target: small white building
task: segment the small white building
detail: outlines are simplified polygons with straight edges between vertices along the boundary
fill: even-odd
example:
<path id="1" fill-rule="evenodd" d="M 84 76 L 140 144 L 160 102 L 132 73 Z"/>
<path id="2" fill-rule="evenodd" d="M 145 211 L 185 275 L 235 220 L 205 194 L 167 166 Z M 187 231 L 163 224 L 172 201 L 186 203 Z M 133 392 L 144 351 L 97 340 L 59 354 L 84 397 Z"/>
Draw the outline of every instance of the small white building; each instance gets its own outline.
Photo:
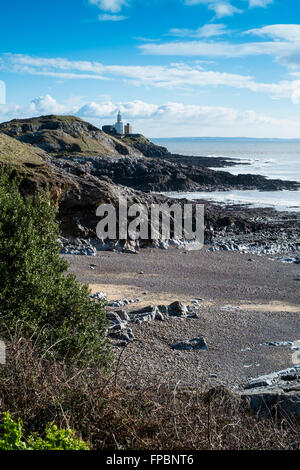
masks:
<path id="1" fill-rule="evenodd" d="M 118 134 L 123 135 L 124 133 L 124 124 L 122 120 L 121 112 L 120 111 L 118 112 L 117 121 L 114 126 L 117 133 Z"/>

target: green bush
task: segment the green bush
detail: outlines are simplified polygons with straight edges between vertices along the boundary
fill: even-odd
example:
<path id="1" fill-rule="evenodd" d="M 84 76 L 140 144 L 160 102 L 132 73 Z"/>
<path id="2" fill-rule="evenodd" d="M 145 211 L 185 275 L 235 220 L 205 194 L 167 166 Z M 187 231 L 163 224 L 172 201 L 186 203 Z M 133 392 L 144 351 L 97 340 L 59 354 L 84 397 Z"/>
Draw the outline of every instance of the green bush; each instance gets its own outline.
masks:
<path id="1" fill-rule="evenodd" d="M 106 366 L 109 357 L 105 332 L 107 324 L 103 303 L 90 301 L 88 285 L 81 285 L 76 279 L 75 275 L 66 273 L 68 265 L 59 255 L 60 247 L 58 240 L 59 232 L 55 217 L 56 209 L 51 203 L 48 192 L 41 192 L 34 196 L 24 198 L 19 191 L 19 183 L 12 178 L 10 171 L 2 169 L 0 173 L 0 335 L 6 337 L 14 333 L 16 326 L 22 324 L 23 334 L 34 339 L 38 335 L 44 350 L 58 358 L 78 359 L 82 361 L 88 361 Z"/>
<path id="2" fill-rule="evenodd" d="M 11 417 L 9 412 L 5 412 L 3 415 L 3 423 L 1 427 L 0 442 L 0 450 L 89 450 L 89 446 L 84 442 L 76 438 L 74 431 L 67 429 L 58 429 L 57 426 L 48 424 L 45 431 L 45 438 L 42 438 L 36 434 L 30 435 L 26 441 L 23 438 L 23 423 L 21 419 L 14 421 Z"/>

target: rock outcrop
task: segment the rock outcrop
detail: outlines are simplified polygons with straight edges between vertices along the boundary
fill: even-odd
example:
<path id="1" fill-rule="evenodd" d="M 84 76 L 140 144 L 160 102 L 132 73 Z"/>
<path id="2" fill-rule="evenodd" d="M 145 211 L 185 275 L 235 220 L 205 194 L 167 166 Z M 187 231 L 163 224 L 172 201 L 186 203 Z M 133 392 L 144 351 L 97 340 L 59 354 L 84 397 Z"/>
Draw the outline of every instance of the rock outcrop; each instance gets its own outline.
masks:
<path id="1" fill-rule="evenodd" d="M 116 156 L 112 158 L 108 156 L 98 157 L 81 157 L 73 155 L 68 157 L 64 156 L 60 158 L 51 158 L 51 163 L 59 168 L 66 170 L 67 172 L 85 175 L 90 174 L 95 177 L 102 179 L 106 177 L 116 184 L 122 185 L 145 192 L 157 192 L 182 191 L 186 192 L 237 189 L 250 189 L 271 190 L 295 188 L 300 184 L 287 181 L 275 180 L 268 180 L 264 177 L 259 175 L 233 175 L 224 171 L 215 171 L 207 168 L 193 167 L 176 163 L 172 163 L 167 160 L 141 157 L 123 156 Z"/>
<path id="2" fill-rule="evenodd" d="M 119 300 L 107 303 L 108 309 L 106 314 L 109 322 L 109 326 L 107 331 L 107 335 L 114 340 L 118 340 L 122 342 L 114 345 L 119 346 L 124 346 L 129 342 L 135 339 L 131 329 L 128 328 L 128 324 L 139 325 L 156 321 L 164 322 L 169 318 L 176 316 L 177 318 L 189 320 L 197 317 L 197 307 L 193 306 L 187 306 L 179 301 L 173 303 L 169 305 L 149 305 L 142 308 L 131 310 L 132 305 L 140 301 L 140 299 L 119 299 Z M 208 348 L 204 337 L 194 339 L 173 344 L 170 344 L 171 349 L 184 350 L 190 351 L 197 350 L 207 350 Z M 100 301 L 107 300 L 105 292 L 99 292 L 90 296 L 93 301 Z M 128 310 L 112 310 L 121 306 Z M 176 311 L 176 315 L 174 315 L 174 308 Z M 127 335 L 127 340 L 124 335 Z"/>

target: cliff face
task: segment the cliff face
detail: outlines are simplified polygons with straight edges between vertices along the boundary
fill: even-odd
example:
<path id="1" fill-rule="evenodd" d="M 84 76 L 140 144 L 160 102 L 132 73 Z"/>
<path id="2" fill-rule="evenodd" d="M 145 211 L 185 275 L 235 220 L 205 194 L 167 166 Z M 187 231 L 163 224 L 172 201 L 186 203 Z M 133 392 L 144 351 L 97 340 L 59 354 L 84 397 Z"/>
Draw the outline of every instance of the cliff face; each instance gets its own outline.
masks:
<path id="1" fill-rule="evenodd" d="M 58 208 L 57 218 L 60 223 L 63 236 L 90 238 L 96 238 L 96 226 L 99 221 L 96 216 L 96 209 L 100 204 L 111 203 L 117 208 L 119 197 L 127 198 L 130 203 L 140 203 L 148 205 L 165 200 L 163 196 L 152 196 L 114 183 L 106 177 L 100 178 L 88 172 L 81 171 L 80 166 L 74 158 L 72 167 L 57 166 L 57 162 L 64 160 L 47 154 L 44 150 L 18 140 L 0 132 L 0 167 L 7 166 L 13 168 L 13 175 L 22 180 L 20 188 L 24 196 L 35 194 L 40 189 L 49 187 L 52 196 Z"/>

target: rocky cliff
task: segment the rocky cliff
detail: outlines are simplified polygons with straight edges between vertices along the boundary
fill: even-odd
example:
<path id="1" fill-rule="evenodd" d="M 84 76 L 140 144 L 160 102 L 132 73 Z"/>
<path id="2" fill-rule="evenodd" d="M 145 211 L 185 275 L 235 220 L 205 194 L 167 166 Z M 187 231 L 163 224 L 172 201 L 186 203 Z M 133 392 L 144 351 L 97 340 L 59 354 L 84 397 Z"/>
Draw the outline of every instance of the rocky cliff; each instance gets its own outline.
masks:
<path id="1" fill-rule="evenodd" d="M 154 191 L 186 191 L 240 188 L 278 189 L 299 187 L 298 183 L 267 180 L 263 176 L 247 175 L 234 176 L 229 173 L 170 161 L 162 156 L 169 155 L 165 149 L 156 146 L 141 136 L 133 136 L 118 139 L 107 135 L 92 125 L 74 117 L 66 116 L 45 116 L 38 118 L 12 121 L 0 124 L 0 165 L 13 165 L 15 174 L 23 178 L 21 188 L 24 194 L 32 194 L 42 187 L 49 186 L 53 197 L 59 208 L 58 217 L 64 235 L 69 237 L 96 238 L 95 228 L 97 224 L 96 209 L 101 203 L 111 203 L 116 206 L 120 196 L 127 197 L 129 205 L 136 202 L 145 204 L 149 207 L 153 203 L 167 201 L 166 197 L 153 194 Z M 257 229 L 259 224 L 247 221 L 247 216 L 233 216 L 232 211 L 226 214 L 226 210 L 207 204 L 206 215 L 206 224 L 209 230 L 222 230 L 225 226 L 241 231 L 252 231 Z"/>
<path id="2" fill-rule="evenodd" d="M 75 160 L 71 169 L 56 164 L 60 160 L 33 146 L 19 141 L 0 132 L 0 166 L 8 166 L 13 168 L 13 174 L 21 180 L 21 190 L 25 196 L 33 194 L 40 189 L 49 187 L 54 200 L 58 206 L 58 216 L 64 236 L 95 237 L 95 228 L 98 221 L 96 217 L 96 208 L 103 203 L 111 203 L 117 207 L 119 197 L 125 197 L 132 203 L 142 203 L 147 205 L 167 199 L 162 196 L 147 195 L 143 192 L 135 191 L 125 186 L 115 184 L 106 177 L 99 178 L 88 172 L 82 172 Z"/>
<path id="3" fill-rule="evenodd" d="M 182 157 L 183 164 L 180 157 L 172 155 L 163 147 L 156 146 L 143 136 L 137 135 L 115 137 L 106 134 L 91 124 L 72 116 L 43 116 L 38 118 L 15 120 L 0 124 L 0 132 L 16 139 L 21 142 L 30 144 L 43 150 L 52 156 L 51 164 L 74 172 L 74 165 L 81 174 L 88 173 L 98 178 L 108 177 L 115 183 L 148 192 L 153 191 L 192 191 L 238 189 L 254 189 L 265 190 L 296 189 L 300 185 L 289 181 L 270 180 L 258 175 L 234 175 L 224 171 L 215 171 L 195 163 L 195 161 Z M 205 166 L 209 165 L 207 157 Z"/>

